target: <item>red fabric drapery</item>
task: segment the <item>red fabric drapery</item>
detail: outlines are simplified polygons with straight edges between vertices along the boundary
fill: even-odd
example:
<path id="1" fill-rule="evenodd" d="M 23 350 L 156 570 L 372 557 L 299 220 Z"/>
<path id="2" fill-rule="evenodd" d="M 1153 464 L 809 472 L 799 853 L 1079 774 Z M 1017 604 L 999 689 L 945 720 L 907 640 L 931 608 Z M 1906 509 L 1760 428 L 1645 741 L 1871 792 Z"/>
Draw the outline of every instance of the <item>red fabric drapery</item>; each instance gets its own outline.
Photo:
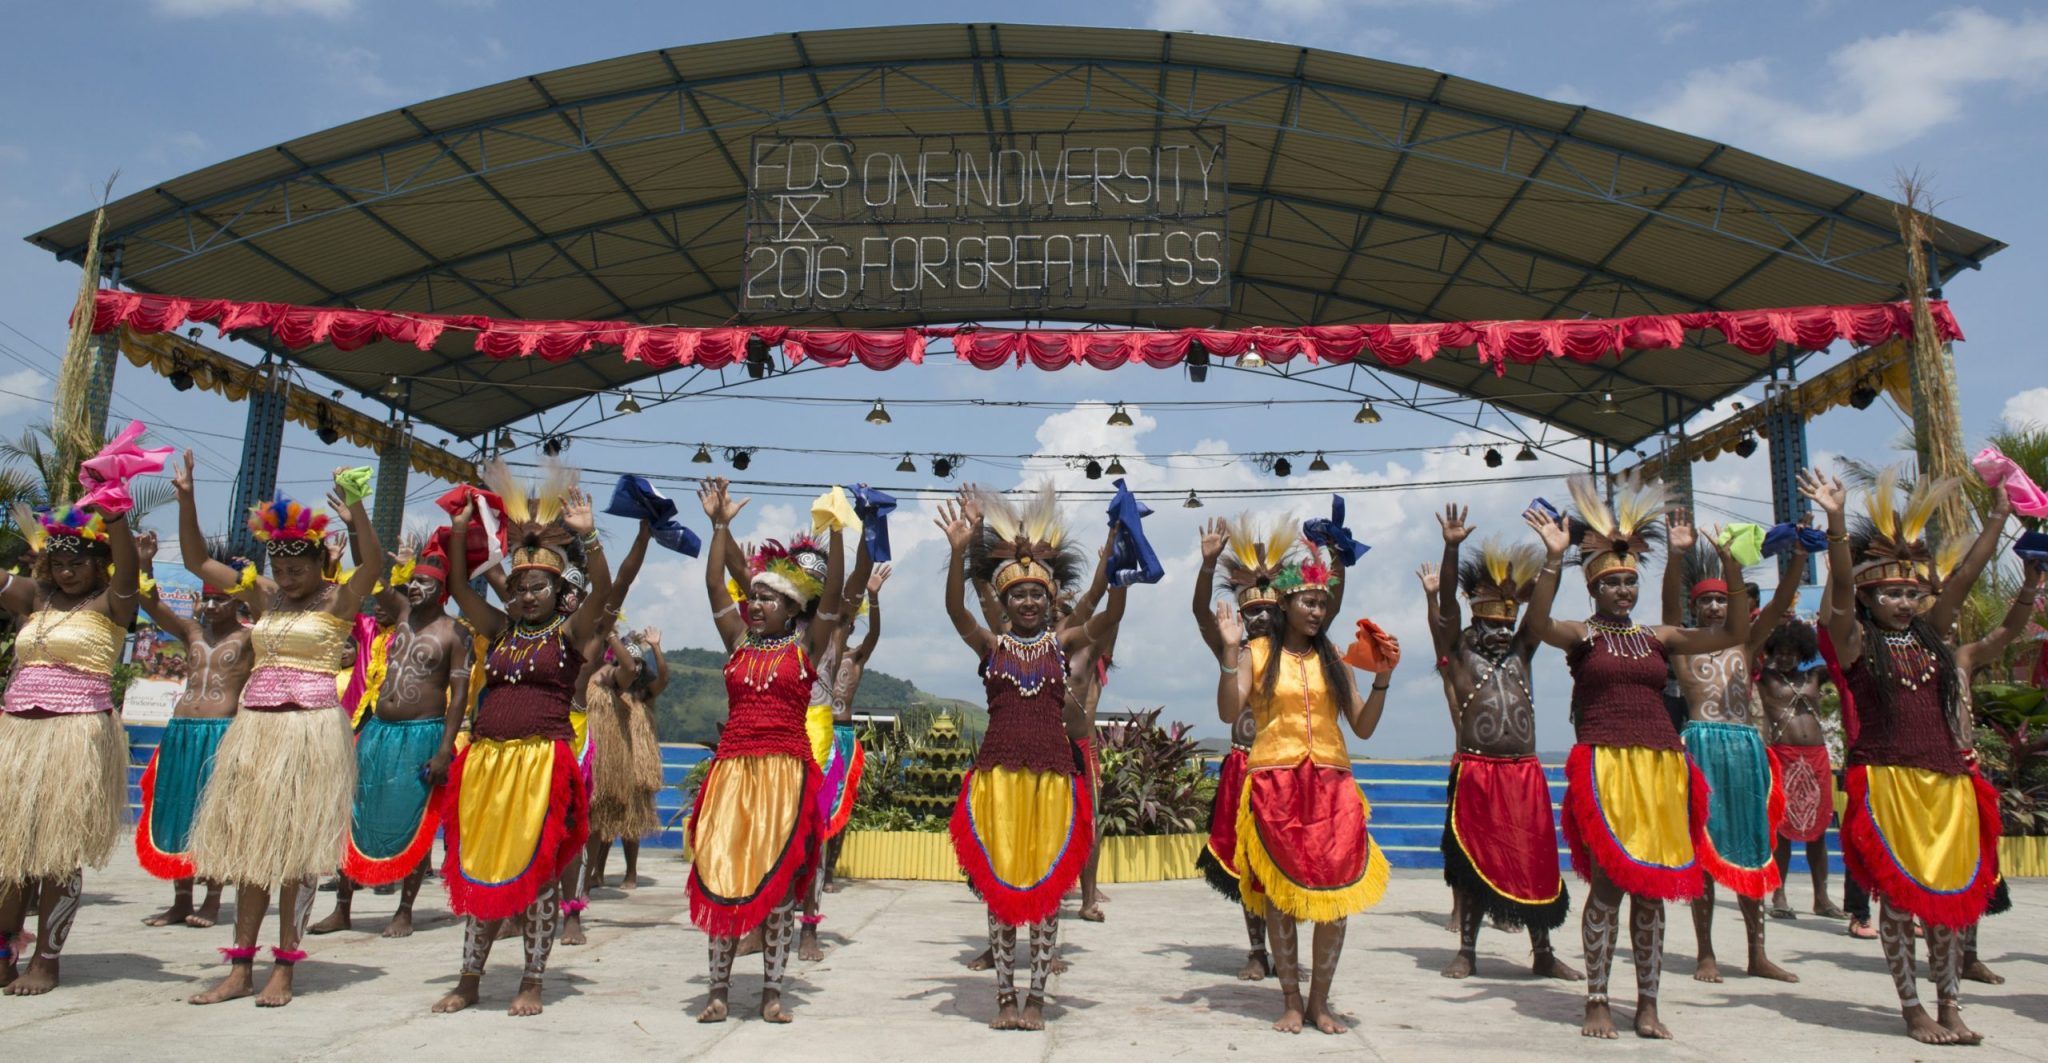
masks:
<path id="1" fill-rule="evenodd" d="M 607 321 L 525 320 L 190 298 L 102 289 L 96 295 L 92 330 L 100 334 L 124 325 L 140 332 L 172 332 L 191 322 L 213 322 L 223 334 L 260 328 L 289 349 L 326 343 L 347 351 L 377 340 L 404 343 L 426 351 L 451 332 L 469 333 L 474 351 L 493 358 L 536 357 L 559 362 L 601 348 L 617 348 L 626 360 L 663 368 L 690 366 L 719 368 L 744 359 L 750 336 L 781 347 L 792 361 L 840 366 L 856 362 L 877 370 L 923 361 L 928 339 L 952 339 L 958 359 L 983 369 L 1026 364 L 1049 370 L 1080 364 L 1105 370 L 1135 363 L 1164 369 L 1181 363 L 1195 340 L 1220 359 L 1241 357 L 1255 346 L 1267 361 L 1347 362 L 1369 357 L 1396 368 L 1449 350 L 1475 349 L 1480 362 L 1503 374 L 1508 366 L 1559 357 L 1585 363 L 1635 350 L 1676 349 L 1689 331 L 1711 332 L 1746 354 L 1762 355 L 1780 344 L 1817 350 L 1841 338 L 1864 347 L 1912 333 L 1907 302 L 1688 313 L 1604 319 L 1346 325 L 1186 331 L 1014 330 L 973 327 L 876 330 L 813 330 L 768 326 L 692 328 Z M 1947 341 L 1963 336 L 1945 300 L 1929 303 L 1938 334 Z"/>

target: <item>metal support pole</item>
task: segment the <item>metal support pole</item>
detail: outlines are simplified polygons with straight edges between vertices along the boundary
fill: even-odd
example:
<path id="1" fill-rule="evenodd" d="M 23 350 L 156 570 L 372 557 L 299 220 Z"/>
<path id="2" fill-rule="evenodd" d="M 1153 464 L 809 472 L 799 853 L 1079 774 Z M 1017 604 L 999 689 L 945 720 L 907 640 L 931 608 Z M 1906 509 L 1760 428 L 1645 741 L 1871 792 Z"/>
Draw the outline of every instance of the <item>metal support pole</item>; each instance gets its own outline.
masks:
<path id="1" fill-rule="evenodd" d="M 119 329 L 102 334 L 96 339 L 88 369 L 84 416 L 86 426 L 91 432 L 96 445 L 108 438 L 107 424 L 117 362 Z M 125 245 L 117 244 L 112 250 L 110 266 L 107 271 L 108 287 L 116 287 L 120 284 Z"/>
<path id="2" fill-rule="evenodd" d="M 403 521 L 411 452 L 412 435 L 410 422 L 395 421 L 390 425 L 391 434 L 380 449 L 373 500 L 372 523 L 386 549 L 395 552 L 398 548 Z"/>
<path id="3" fill-rule="evenodd" d="M 1810 502 L 1797 491 L 1797 476 L 1809 462 L 1805 418 L 1790 400 L 1795 386 L 1789 381 L 1768 383 L 1764 429 L 1768 437 L 1770 472 L 1774 523 L 1797 522 L 1810 511 Z M 1814 559 L 1808 556 L 1802 582 L 1811 583 L 1818 578 Z"/>
<path id="4" fill-rule="evenodd" d="M 251 392 L 247 398 L 248 410 L 243 451 L 227 525 L 226 537 L 232 553 L 253 558 L 258 557 L 257 545 L 247 528 L 246 518 L 250 507 L 271 501 L 275 494 L 283 434 L 286 420 L 286 398 L 278 365 L 267 357 L 259 367 L 268 385 Z"/>

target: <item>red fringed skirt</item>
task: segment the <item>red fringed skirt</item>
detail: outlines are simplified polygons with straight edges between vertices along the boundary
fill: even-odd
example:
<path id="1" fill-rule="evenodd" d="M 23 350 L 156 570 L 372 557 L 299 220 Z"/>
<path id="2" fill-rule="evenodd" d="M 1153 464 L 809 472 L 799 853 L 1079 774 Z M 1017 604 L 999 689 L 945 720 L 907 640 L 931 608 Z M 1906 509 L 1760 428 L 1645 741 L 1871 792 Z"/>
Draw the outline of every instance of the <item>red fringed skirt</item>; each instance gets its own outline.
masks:
<path id="1" fill-rule="evenodd" d="M 1976 774 L 1948 775 L 1926 769 L 1858 764 L 1847 769 L 1848 809 L 1841 834 L 1847 872 L 1870 893 L 1926 922 L 1964 930 L 1984 916 L 1999 882 L 1998 852 L 2001 827 L 1998 791 Z"/>
<path id="2" fill-rule="evenodd" d="M 713 937 L 741 937 L 759 925 L 776 906 L 798 894 L 810 884 L 812 850 L 822 829 L 818 798 L 824 779 L 812 757 L 781 754 L 717 756 L 698 792 L 688 830 L 693 858 L 688 884 L 691 922 Z"/>
<path id="3" fill-rule="evenodd" d="M 1594 866 L 1629 894 L 1663 900 L 1693 900 L 1704 891 L 1703 869 L 1698 853 L 1704 845 L 1709 791 L 1702 776 L 1681 750 L 1574 745 L 1568 760 L 1563 826 L 1574 870 L 1585 881 L 1592 882 Z"/>
<path id="4" fill-rule="evenodd" d="M 1834 816 L 1834 780 L 1827 748 L 1823 746 L 1774 745 L 1770 750 L 1779 763 L 1785 800 L 1785 815 L 1778 832 L 1780 837 L 1796 842 L 1805 843 L 1821 838 Z"/>
<path id="5" fill-rule="evenodd" d="M 1056 915 L 1064 893 L 1077 881 L 1094 843 L 1093 795 L 1085 775 L 996 766 L 969 770 L 949 824 L 956 856 L 963 871 L 992 914 L 1009 926 L 1025 926 Z"/>
<path id="6" fill-rule="evenodd" d="M 445 793 L 441 818 L 447 853 L 443 876 L 453 912 L 486 921 L 512 917 L 529 907 L 545 884 L 556 880 L 582 850 L 588 838 L 588 793 L 583 775 L 568 742 L 539 736 L 512 740 L 474 739 L 456 758 Z"/>
<path id="7" fill-rule="evenodd" d="M 1248 762 L 1248 750 L 1234 746 L 1220 764 L 1217 786 L 1208 827 L 1207 842 L 1197 858 L 1197 866 L 1211 886 L 1233 902 L 1241 901 L 1241 873 L 1237 865 L 1239 805 L 1242 799 Z"/>
<path id="8" fill-rule="evenodd" d="M 1449 786 L 1449 803 L 1442 843 L 1446 882 L 1479 905 L 1484 915 L 1546 930 L 1561 926 L 1570 907 L 1568 894 L 1559 868 L 1558 845 L 1547 778 L 1536 756 L 1500 757 L 1460 753 L 1453 758 Z"/>

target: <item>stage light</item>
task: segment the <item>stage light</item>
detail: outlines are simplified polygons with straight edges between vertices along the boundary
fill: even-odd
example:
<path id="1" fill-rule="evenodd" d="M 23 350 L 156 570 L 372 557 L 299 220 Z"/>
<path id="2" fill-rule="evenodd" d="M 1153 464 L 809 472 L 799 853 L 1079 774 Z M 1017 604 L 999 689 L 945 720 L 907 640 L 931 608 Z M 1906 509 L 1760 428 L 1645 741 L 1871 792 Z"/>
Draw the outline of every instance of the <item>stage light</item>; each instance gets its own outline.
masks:
<path id="1" fill-rule="evenodd" d="M 1291 474 L 1292 470 L 1291 462 L 1285 457 L 1279 457 L 1274 462 L 1272 470 L 1274 475 L 1281 478 L 1285 478 Z"/>
<path id="2" fill-rule="evenodd" d="M 1104 472 L 1100 461 L 1092 458 L 1083 467 L 1084 474 L 1088 480 L 1099 480 Z"/>
<path id="3" fill-rule="evenodd" d="M 726 457 L 736 471 L 744 471 L 749 468 L 751 461 L 751 455 L 749 451 L 738 449 L 728 449 Z"/>
<path id="4" fill-rule="evenodd" d="M 323 404 L 318 408 L 316 435 L 324 445 L 332 445 L 338 441 L 340 434 L 331 421 L 328 407 Z"/>
<path id="5" fill-rule="evenodd" d="M 1308 471 L 1315 472 L 1325 472 L 1330 470 L 1330 467 L 1321 451 L 1318 451 L 1308 468 Z"/>
<path id="6" fill-rule="evenodd" d="M 947 457 L 933 457 L 931 468 L 933 475 L 941 479 L 949 477 L 953 469 L 953 462 Z"/>
<path id="7" fill-rule="evenodd" d="M 501 451 L 509 449 L 515 446 L 515 440 L 509 429 L 500 429 L 496 438 L 496 449 Z"/>
<path id="8" fill-rule="evenodd" d="M 701 443 L 695 454 L 690 461 L 696 464 L 708 464 L 713 462 L 713 459 L 705 445 Z"/>
<path id="9" fill-rule="evenodd" d="M 763 379 L 772 370 L 772 363 L 767 342 L 757 334 L 750 334 L 745 346 L 748 376 L 753 379 Z"/>
<path id="10" fill-rule="evenodd" d="M 1537 460 L 1537 455 L 1527 443 L 1522 445 L 1515 458 L 1516 462 L 1533 462 Z"/>
<path id="11" fill-rule="evenodd" d="M 195 326 L 187 329 L 187 339 L 196 343 L 200 338 L 202 334 L 201 328 Z"/>
<path id="12" fill-rule="evenodd" d="M 1125 410 L 1122 403 L 1117 403 L 1107 422 L 1108 426 L 1121 427 L 1131 427 L 1135 423 Z"/>
<path id="13" fill-rule="evenodd" d="M 643 411 L 630 391 L 626 391 L 620 401 L 615 408 L 615 412 L 619 414 L 637 414 Z"/>
<path id="14" fill-rule="evenodd" d="M 1194 508 L 1202 508 L 1203 504 L 1199 499 L 1195 491 L 1191 489 L 1186 500 L 1183 502 L 1183 508 L 1193 509 Z"/>
<path id="15" fill-rule="evenodd" d="M 195 384 L 194 376 L 184 364 L 178 363 L 173 372 L 168 375 L 168 380 L 176 390 L 181 392 L 190 390 Z"/>
<path id="16" fill-rule="evenodd" d="M 1190 381 L 1196 383 L 1204 383 L 1210 363 L 1210 353 L 1204 344 L 1198 339 L 1191 339 L 1183 363 L 1186 368 Z"/>
<path id="17" fill-rule="evenodd" d="M 1364 401 L 1354 417 L 1354 424 L 1377 424 L 1382 420 L 1381 416 L 1370 401 Z"/>
<path id="18" fill-rule="evenodd" d="M 1104 471 L 1109 475 L 1114 476 L 1121 476 L 1126 475 L 1126 468 L 1121 464 L 1120 457 L 1113 456 L 1110 463 Z"/>
<path id="19" fill-rule="evenodd" d="M 865 419 L 867 423 L 878 425 L 890 424 L 892 420 L 881 399 L 877 399 Z"/>
<path id="20" fill-rule="evenodd" d="M 910 455 L 906 453 L 902 459 L 897 465 L 895 470 L 899 473 L 905 473 L 914 474 L 916 471 L 916 467 Z"/>
<path id="21" fill-rule="evenodd" d="M 386 399 L 395 401 L 400 400 L 404 397 L 404 390 L 397 375 L 392 375 L 380 390 L 379 395 Z"/>
<path id="22" fill-rule="evenodd" d="M 1753 435 L 1745 433 L 1735 446 L 1735 453 L 1742 458 L 1748 458 L 1756 452 L 1758 445 Z"/>
<path id="23" fill-rule="evenodd" d="M 1874 404 L 1879 396 L 1878 391 L 1867 381 L 1859 383 L 1852 391 L 1849 398 L 1850 403 L 1855 409 L 1862 410 L 1867 409 Z"/>
<path id="24" fill-rule="evenodd" d="M 1260 354 L 1256 345 L 1250 345 L 1246 354 L 1239 358 L 1239 367 L 1245 369 L 1263 369 L 1269 364 Z"/>
<path id="25" fill-rule="evenodd" d="M 568 438 L 559 436 L 549 436 L 542 442 L 542 450 L 545 455 L 556 456 L 568 447 Z"/>
<path id="26" fill-rule="evenodd" d="M 1600 414 L 1611 415 L 1621 413 L 1620 408 L 1614 399 L 1610 389 L 1602 393 L 1602 404 L 1599 409 Z"/>
<path id="27" fill-rule="evenodd" d="M 1498 449 L 1489 447 L 1485 452 L 1483 458 L 1487 467 L 1492 468 L 1498 468 L 1503 464 L 1504 458 Z"/>

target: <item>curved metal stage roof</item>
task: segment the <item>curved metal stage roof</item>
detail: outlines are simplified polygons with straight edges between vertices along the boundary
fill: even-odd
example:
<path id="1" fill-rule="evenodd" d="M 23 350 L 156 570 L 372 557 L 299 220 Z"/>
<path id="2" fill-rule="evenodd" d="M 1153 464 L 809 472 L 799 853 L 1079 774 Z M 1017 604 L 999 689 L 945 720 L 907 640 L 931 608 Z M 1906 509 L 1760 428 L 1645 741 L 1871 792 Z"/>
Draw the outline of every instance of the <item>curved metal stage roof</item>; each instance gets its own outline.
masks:
<path id="1" fill-rule="evenodd" d="M 1075 312 L 1064 321 L 1155 327 L 1550 318 L 1880 301 L 1902 297 L 1903 252 L 1888 200 L 1739 150 L 1589 108 L 1557 103 L 1415 67 L 1283 44 L 1155 31 L 971 23 L 802 32 L 652 51 L 506 82 L 381 114 L 214 165 L 111 204 L 108 243 L 122 245 L 120 282 L 137 290 L 196 296 L 532 318 L 632 320 L 706 325 L 748 320 L 739 310 L 748 141 L 756 133 L 910 133 L 1225 125 L 1229 134 L 1232 300 L 1229 309 Z M 1584 366 L 1555 359 L 1496 377 L 1467 352 L 1386 372 L 1449 389 L 1588 437 L 1627 447 L 1753 381 L 1769 362 L 1714 343 Z M 485 360 L 455 338 L 430 353 L 392 344 L 298 352 L 291 359 L 369 396 L 394 372 L 411 380 L 411 416 L 468 438 L 651 374 L 603 353 L 563 363 Z M 1944 223 L 1933 252 L 1940 278 L 1977 266 L 2003 243 Z M 28 237 L 63 259 L 81 261 L 89 214 Z M 901 312 L 777 319 L 777 323 L 889 328 L 918 320 Z M 1622 414 L 1601 414 L 1600 391 L 1612 388 Z"/>

